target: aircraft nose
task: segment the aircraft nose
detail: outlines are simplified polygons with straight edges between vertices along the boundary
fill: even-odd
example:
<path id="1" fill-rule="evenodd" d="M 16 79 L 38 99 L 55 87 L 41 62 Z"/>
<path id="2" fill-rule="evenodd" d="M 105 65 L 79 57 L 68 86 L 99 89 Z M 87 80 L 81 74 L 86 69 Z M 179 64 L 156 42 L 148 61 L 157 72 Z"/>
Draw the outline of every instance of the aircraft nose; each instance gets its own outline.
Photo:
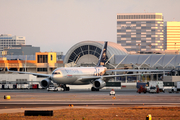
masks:
<path id="1" fill-rule="evenodd" d="M 55 82 L 57 82 L 61 77 L 61 75 L 57 74 L 53 74 L 51 77 L 51 79 Z"/>
<path id="2" fill-rule="evenodd" d="M 57 75 L 52 75 L 51 78 L 53 80 L 57 78 Z"/>

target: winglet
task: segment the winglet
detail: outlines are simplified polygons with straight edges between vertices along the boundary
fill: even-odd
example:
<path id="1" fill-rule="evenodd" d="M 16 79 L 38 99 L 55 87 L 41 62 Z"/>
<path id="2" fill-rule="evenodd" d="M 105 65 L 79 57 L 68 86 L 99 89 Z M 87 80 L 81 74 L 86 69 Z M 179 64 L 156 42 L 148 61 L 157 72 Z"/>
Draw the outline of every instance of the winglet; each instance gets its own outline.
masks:
<path id="1" fill-rule="evenodd" d="M 101 51 L 101 52 L 97 65 L 96 64 L 97 67 L 102 65 L 103 66 L 104 66 L 107 58 L 106 59 L 107 53 L 106 55 L 107 48 L 107 44 L 108 42 L 106 40 L 105 42 Z"/>

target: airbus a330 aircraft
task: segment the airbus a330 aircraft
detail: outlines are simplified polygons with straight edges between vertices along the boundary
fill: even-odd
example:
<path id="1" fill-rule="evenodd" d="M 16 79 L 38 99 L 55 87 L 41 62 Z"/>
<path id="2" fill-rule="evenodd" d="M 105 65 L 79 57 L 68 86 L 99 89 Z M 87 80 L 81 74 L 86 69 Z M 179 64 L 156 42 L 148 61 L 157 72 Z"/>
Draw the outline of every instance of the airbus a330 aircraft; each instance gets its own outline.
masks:
<path id="1" fill-rule="evenodd" d="M 48 88 L 51 83 L 51 81 L 58 84 L 59 85 L 65 90 L 63 91 L 69 91 L 70 89 L 70 88 L 65 86 L 68 84 L 69 85 L 82 85 L 93 84 L 93 86 L 91 89 L 91 91 L 98 91 L 105 86 L 107 81 L 112 78 L 114 77 L 123 76 L 138 75 L 136 74 L 130 74 L 112 75 L 105 75 L 107 68 L 103 66 L 106 60 L 106 54 L 107 46 L 107 42 L 105 42 L 102 49 L 98 62 L 96 66 L 97 67 L 71 67 L 67 68 L 63 67 L 55 69 L 52 73 L 51 75 L 46 74 L 42 74 L 25 72 L 15 71 L 11 71 L 7 69 L 10 72 L 16 72 L 22 74 L 31 74 L 36 76 L 40 76 L 47 77 L 47 78 L 42 80 L 41 82 L 41 86 L 46 88 L 47 86 Z M 139 70 L 130 70 L 136 72 Z M 152 70 L 146 70 L 151 72 L 152 72 Z M 123 71 L 128 71 L 126 70 L 120 70 Z M 158 70 L 153 70 L 153 71 L 157 71 Z M 145 72 L 144 69 L 143 72 Z"/>

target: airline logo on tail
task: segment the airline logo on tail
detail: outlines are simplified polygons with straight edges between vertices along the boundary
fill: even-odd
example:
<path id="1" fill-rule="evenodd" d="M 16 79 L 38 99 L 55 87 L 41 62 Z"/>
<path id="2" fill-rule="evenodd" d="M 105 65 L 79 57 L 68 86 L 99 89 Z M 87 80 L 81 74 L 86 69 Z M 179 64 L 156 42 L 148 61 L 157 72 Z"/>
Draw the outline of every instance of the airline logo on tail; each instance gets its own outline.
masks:
<path id="1" fill-rule="evenodd" d="M 107 53 L 106 55 L 107 47 L 107 41 L 105 42 L 100 55 L 99 60 L 96 66 L 104 66 L 107 59 L 106 57 Z"/>

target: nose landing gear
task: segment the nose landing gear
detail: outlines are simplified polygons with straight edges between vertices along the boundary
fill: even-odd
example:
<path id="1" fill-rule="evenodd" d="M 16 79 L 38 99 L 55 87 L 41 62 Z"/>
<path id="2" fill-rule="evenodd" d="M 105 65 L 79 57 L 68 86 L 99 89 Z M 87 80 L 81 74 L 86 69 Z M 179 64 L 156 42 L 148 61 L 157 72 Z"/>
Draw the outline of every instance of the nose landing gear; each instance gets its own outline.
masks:
<path id="1" fill-rule="evenodd" d="M 66 87 L 66 84 L 63 84 L 59 86 L 64 89 L 62 90 L 64 91 L 69 91 L 71 89 L 68 87 Z"/>

